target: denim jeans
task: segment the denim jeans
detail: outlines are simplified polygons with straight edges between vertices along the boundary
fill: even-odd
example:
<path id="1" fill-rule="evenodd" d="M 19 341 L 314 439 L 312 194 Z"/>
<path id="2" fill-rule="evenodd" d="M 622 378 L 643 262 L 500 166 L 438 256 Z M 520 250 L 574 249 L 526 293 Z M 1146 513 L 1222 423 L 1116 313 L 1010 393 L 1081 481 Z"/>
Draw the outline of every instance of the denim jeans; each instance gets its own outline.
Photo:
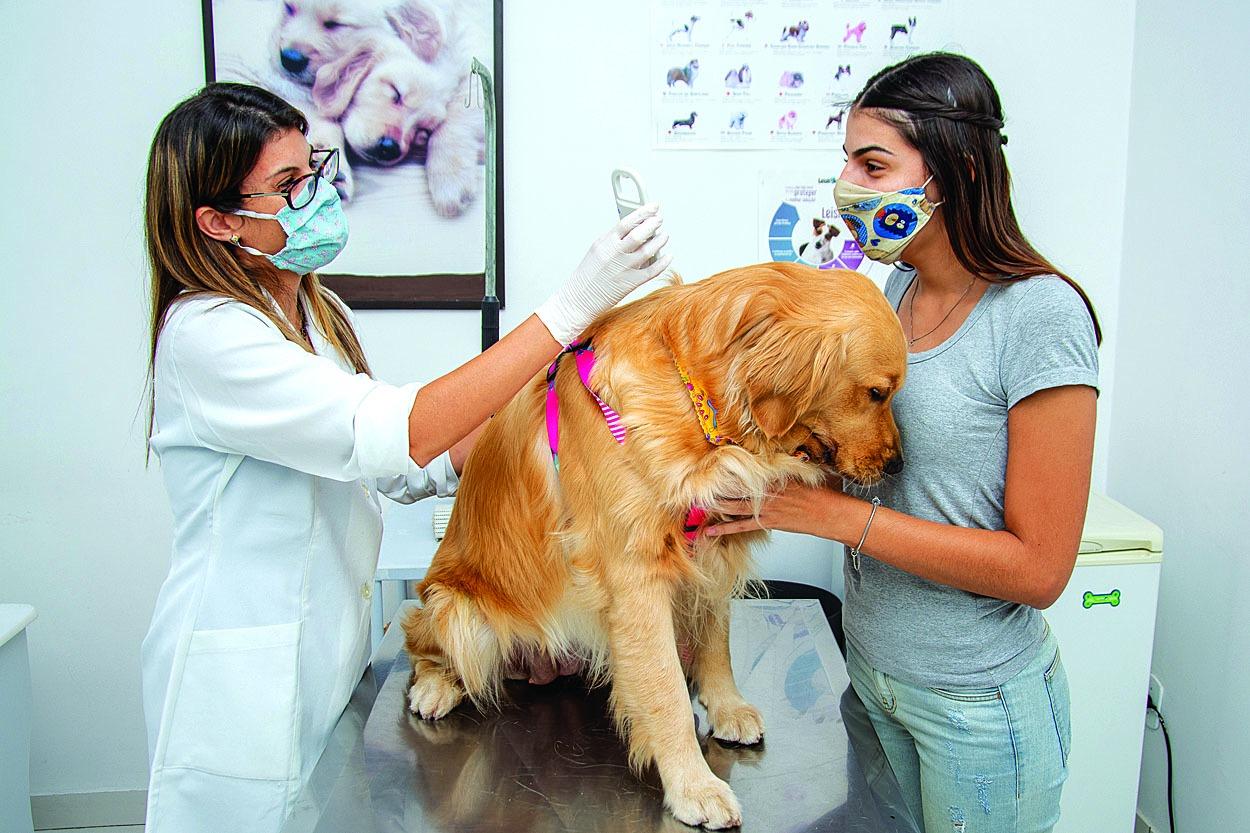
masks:
<path id="1" fill-rule="evenodd" d="M 870 667 L 850 643 L 847 647 L 847 666 L 855 696 L 844 696 L 841 712 L 870 787 L 890 771 L 899 784 L 914 826 L 925 833 L 1047 833 L 1057 822 L 1071 741 L 1068 684 L 1054 636 L 1047 627 L 1045 639 L 1032 662 L 1004 684 L 995 688 L 945 690 L 908 684 Z"/>

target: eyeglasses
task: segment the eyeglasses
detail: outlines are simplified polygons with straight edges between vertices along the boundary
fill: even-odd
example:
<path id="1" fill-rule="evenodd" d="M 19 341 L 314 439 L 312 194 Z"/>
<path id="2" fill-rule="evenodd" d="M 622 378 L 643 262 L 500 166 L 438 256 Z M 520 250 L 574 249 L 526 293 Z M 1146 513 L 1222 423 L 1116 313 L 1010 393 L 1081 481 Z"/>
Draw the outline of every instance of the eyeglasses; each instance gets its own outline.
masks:
<path id="1" fill-rule="evenodd" d="M 245 193 L 238 195 L 242 198 L 270 196 L 283 196 L 290 207 L 295 211 L 310 204 L 316 193 L 319 181 L 323 178 L 332 183 L 338 174 L 340 151 L 336 147 L 326 149 L 314 149 L 310 151 L 309 165 L 315 172 L 295 178 L 282 191 L 268 192 Z"/>

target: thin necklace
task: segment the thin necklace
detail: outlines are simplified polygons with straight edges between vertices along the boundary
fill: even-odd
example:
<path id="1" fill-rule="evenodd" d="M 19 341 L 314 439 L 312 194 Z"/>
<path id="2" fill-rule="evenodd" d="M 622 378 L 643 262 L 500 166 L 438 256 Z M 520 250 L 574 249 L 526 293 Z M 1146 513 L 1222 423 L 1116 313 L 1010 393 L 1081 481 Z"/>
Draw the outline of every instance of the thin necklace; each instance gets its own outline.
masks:
<path id="1" fill-rule="evenodd" d="M 967 295 L 970 291 L 976 280 L 974 275 L 970 282 L 960 297 L 941 319 L 936 326 L 923 334 L 914 338 L 909 339 L 909 346 L 913 345 L 920 340 L 931 334 L 941 327 Z M 919 278 L 917 278 L 917 285 L 909 301 L 909 318 L 913 331 L 915 327 L 914 308 L 914 300 L 920 289 Z"/>

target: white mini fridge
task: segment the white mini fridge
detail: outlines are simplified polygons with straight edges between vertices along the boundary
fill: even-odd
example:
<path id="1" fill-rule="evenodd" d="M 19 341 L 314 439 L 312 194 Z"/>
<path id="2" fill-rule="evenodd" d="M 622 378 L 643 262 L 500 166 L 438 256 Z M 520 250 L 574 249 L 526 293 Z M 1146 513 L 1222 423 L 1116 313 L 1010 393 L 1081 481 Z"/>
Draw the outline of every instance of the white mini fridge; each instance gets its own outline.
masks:
<path id="1" fill-rule="evenodd" d="M 1162 553 L 1162 533 L 1159 527 L 1104 495 L 1092 493 L 1075 569 L 1064 593 L 1044 614 L 1057 636 L 1070 685 L 1072 736 L 1068 779 L 1062 796 L 1061 817 L 1055 833 L 1132 833 L 1134 827 Z"/>

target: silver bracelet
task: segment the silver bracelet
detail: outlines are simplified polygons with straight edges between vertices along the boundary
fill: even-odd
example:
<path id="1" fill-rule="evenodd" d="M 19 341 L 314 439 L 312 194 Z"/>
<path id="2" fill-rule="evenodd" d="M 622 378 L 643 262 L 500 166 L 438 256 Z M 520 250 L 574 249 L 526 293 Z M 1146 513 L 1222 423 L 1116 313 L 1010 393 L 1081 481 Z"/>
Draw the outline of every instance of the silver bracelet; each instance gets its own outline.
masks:
<path id="1" fill-rule="evenodd" d="M 850 554 L 853 568 L 858 572 L 860 568 L 860 562 L 861 550 L 867 537 L 870 527 L 881 501 L 879 497 L 873 497 L 871 502 L 872 506 L 871 512 L 860 539 L 858 545 L 850 550 Z"/>

